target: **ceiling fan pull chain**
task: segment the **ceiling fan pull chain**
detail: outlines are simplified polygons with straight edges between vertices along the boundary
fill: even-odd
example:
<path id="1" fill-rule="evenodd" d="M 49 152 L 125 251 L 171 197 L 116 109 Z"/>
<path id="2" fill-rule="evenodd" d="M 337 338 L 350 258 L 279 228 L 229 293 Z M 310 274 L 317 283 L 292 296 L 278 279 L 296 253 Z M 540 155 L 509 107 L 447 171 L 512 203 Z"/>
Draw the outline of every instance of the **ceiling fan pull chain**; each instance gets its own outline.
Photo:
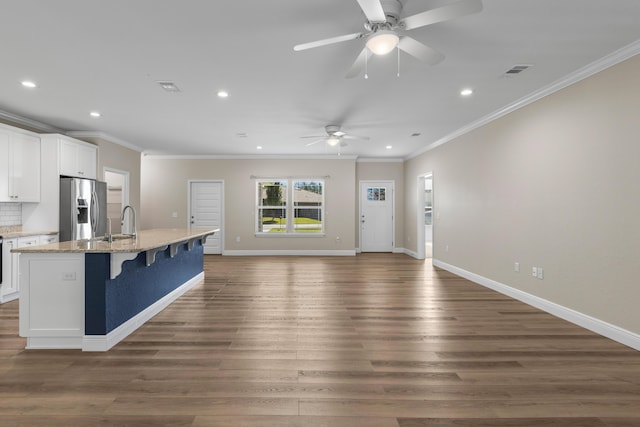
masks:
<path id="1" fill-rule="evenodd" d="M 396 48 L 397 52 L 397 77 L 400 77 L 400 50 L 397 46 Z"/>
<path id="2" fill-rule="evenodd" d="M 365 71 L 364 78 L 367 79 L 368 79 L 368 52 L 366 52 L 365 55 Z"/>

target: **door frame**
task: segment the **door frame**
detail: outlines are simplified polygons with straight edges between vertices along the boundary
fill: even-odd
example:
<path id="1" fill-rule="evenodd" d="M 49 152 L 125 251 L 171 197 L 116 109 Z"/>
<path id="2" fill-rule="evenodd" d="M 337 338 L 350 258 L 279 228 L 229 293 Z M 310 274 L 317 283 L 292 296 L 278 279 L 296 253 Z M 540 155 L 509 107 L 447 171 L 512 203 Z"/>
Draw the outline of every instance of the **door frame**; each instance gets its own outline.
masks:
<path id="1" fill-rule="evenodd" d="M 105 176 L 107 172 L 114 174 L 121 175 L 123 180 L 123 185 L 121 197 L 122 208 L 130 204 L 130 171 L 120 170 L 112 167 L 104 166 L 102 173 L 102 179 L 105 183 L 107 181 Z M 121 230 L 122 233 L 129 232 L 130 220 L 130 215 L 127 215 L 124 220 Z"/>
<path id="2" fill-rule="evenodd" d="M 421 174 L 417 178 L 417 220 L 416 224 L 417 228 L 416 243 L 416 258 L 422 260 L 426 259 L 425 246 L 426 242 L 424 224 L 424 211 L 425 199 L 424 194 L 425 180 L 430 177 L 432 181 L 432 244 L 434 247 L 435 245 L 436 230 L 435 223 L 436 218 L 435 211 L 435 197 L 433 197 L 435 193 L 435 184 L 433 171 Z"/>
<path id="3" fill-rule="evenodd" d="M 187 210 L 186 225 L 189 230 L 191 227 L 190 218 L 191 220 L 191 213 L 192 195 L 191 193 L 192 183 L 221 183 L 221 201 L 220 224 L 220 231 L 218 234 L 220 238 L 220 246 L 221 254 L 224 254 L 225 245 L 224 234 L 224 223 L 225 219 L 224 214 L 225 210 L 224 206 L 225 202 L 225 187 L 223 179 L 195 179 L 187 181 L 187 193 L 188 197 L 187 202 Z"/>
<path id="4" fill-rule="evenodd" d="M 358 189 L 358 215 L 357 219 L 358 237 L 359 239 L 357 252 L 362 253 L 362 233 L 361 220 L 363 212 L 362 200 L 363 196 L 362 191 L 363 184 L 372 183 L 389 183 L 392 193 L 392 216 L 391 233 L 392 243 L 391 252 L 395 252 L 396 247 L 395 230 L 396 221 L 395 188 L 395 180 L 388 180 L 384 179 L 376 180 L 371 179 L 367 180 L 359 180 Z"/>

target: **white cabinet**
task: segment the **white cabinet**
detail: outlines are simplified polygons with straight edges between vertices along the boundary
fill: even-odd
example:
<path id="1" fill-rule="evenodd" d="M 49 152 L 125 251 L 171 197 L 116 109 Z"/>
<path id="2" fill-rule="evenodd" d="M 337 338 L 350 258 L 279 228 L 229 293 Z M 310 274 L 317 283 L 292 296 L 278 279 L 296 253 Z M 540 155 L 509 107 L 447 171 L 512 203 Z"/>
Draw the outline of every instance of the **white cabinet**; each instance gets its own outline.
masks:
<path id="1" fill-rule="evenodd" d="M 12 254 L 11 250 L 17 247 L 17 239 L 4 239 L 2 246 L 2 283 L 0 286 L 0 303 L 4 303 L 16 299 L 18 296 L 18 254 Z"/>
<path id="2" fill-rule="evenodd" d="M 39 137 L 31 134 L 14 131 L 4 128 L 0 128 L 0 202 L 40 202 L 40 197 L 41 149 Z"/>
<path id="3" fill-rule="evenodd" d="M 48 234 L 46 235 L 41 235 L 27 236 L 18 238 L 4 239 L 2 246 L 2 283 L 0 286 L 0 304 L 13 300 L 18 298 L 20 293 L 19 258 L 20 254 L 16 253 L 11 253 L 11 249 L 41 245 L 58 242 L 60 237 L 56 234 Z"/>
<path id="4" fill-rule="evenodd" d="M 40 236 L 36 235 L 35 236 L 21 237 L 17 239 L 17 248 L 21 248 L 34 246 L 38 246 L 40 243 Z"/>
<path id="5" fill-rule="evenodd" d="M 43 235 L 39 236 L 39 244 L 42 245 L 59 242 L 59 235 L 55 234 L 51 235 Z"/>
<path id="6" fill-rule="evenodd" d="M 60 137 L 59 144 L 60 175 L 83 178 L 96 179 L 97 159 L 97 146 L 79 141 Z"/>

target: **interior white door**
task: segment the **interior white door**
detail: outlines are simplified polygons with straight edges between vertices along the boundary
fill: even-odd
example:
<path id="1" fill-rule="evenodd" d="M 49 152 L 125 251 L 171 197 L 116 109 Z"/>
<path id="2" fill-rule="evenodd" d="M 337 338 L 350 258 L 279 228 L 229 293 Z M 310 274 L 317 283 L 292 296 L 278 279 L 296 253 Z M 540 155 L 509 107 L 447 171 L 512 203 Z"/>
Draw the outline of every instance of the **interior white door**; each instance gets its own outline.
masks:
<path id="1" fill-rule="evenodd" d="M 223 183 L 218 181 L 204 181 L 200 182 L 190 182 L 190 226 L 194 228 L 219 228 L 221 231 L 212 236 L 207 237 L 204 249 L 205 254 L 222 254 L 222 225 Z"/>
<path id="2" fill-rule="evenodd" d="M 394 220 L 393 216 L 394 200 L 394 181 L 362 181 L 360 184 L 360 248 L 362 252 L 392 252 L 394 248 Z"/>

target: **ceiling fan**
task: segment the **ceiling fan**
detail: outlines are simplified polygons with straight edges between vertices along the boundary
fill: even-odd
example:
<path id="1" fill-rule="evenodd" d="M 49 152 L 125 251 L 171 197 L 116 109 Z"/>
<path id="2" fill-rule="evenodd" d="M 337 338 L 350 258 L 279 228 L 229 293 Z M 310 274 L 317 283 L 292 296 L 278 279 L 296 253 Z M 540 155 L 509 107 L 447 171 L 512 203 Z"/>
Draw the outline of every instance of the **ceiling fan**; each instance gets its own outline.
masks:
<path id="1" fill-rule="evenodd" d="M 352 78 L 360 74 L 372 54 L 385 55 L 397 47 L 410 55 L 431 65 L 435 65 L 444 59 L 444 54 L 410 37 L 401 34 L 402 32 L 449 20 L 469 14 L 480 12 L 483 6 L 481 0 L 462 0 L 452 4 L 432 9 L 407 17 L 401 17 L 403 5 L 400 0 L 357 0 L 368 21 L 364 23 L 365 31 L 296 45 L 293 50 L 298 51 L 357 39 L 366 38 L 366 44 L 347 73 L 346 78 Z"/>
<path id="2" fill-rule="evenodd" d="M 322 142 L 326 142 L 330 146 L 337 146 L 339 147 L 348 145 L 342 139 L 357 140 L 369 140 L 369 137 L 359 136 L 348 134 L 341 130 L 341 126 L 337 125 L 327 125 L 325 127 L 326 135 L 314 136 L 304 136 L 300 138 L 306 139 L 311 138 L 315 139 L 315 140 L 305 145 L 310 146 Z"/>

